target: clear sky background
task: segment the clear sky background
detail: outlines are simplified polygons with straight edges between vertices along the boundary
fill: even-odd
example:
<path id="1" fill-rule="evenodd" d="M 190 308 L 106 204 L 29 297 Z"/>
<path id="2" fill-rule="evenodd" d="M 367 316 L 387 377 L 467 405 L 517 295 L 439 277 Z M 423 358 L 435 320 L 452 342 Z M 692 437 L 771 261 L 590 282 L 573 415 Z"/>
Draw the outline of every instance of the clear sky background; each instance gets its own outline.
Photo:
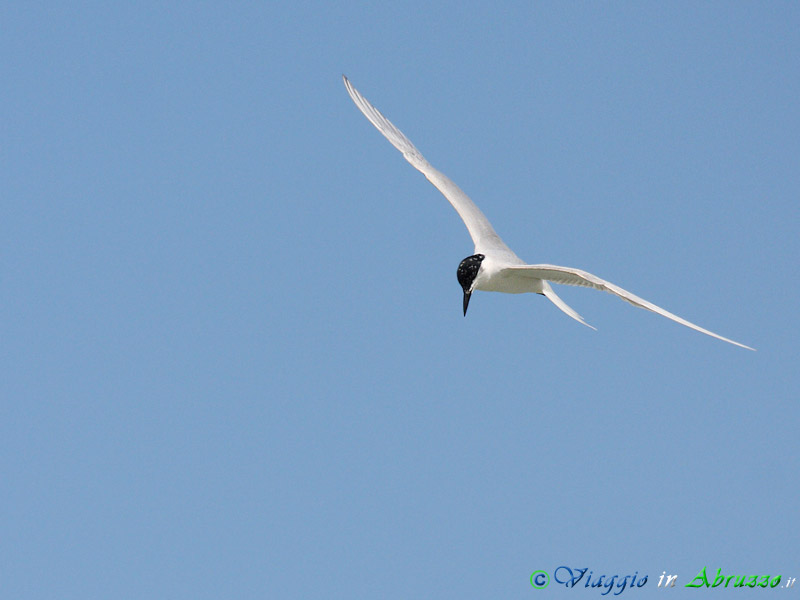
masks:
<path id="1" fill-rule="evenodd" d="M 660 573 L 677 574 L 682 587 L 706 565 L 712 573 L 800 576 L 798 300 L 800 293 L 800 7 L 795 2 L 488 3 L 381 3 L 46 3 L 6 2 L 0 9 L 0 140 L 2 360 L 0 438 L 0 596 L 6 598 L 479 598 L 598 597 L 598 589 L 531 588 L 530 573 L 567 565 L 609 575 L 648 575 L 647 585 L 622 597 L 654 597 Z M 561 286 L 556 291 L 599 331 L 580 326 L 540 296 L 476 293 L 464 319 L 455 268 L 474 248 L 455 211 L 356 110 L 341 82 L 343 73 L 482 208 L 503 238 L 523 259 L 586 269 L 720 334 L 755 347 L 754 353 L 720 342 L 596 291 Z"/>

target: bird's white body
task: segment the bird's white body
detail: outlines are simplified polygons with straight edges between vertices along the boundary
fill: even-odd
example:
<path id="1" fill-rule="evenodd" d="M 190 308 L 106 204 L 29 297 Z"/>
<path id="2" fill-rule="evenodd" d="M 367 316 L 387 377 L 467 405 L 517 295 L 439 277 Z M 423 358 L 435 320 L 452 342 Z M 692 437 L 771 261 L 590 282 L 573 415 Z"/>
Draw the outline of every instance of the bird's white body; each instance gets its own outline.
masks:
<path id="1" fill-rule="evenodd" d="M 473 290 L 490 291 L 516 294 L 523 293 L 542 293 L 543 280 L 536 278 L 526 278 L 520 277 L 514 272 L 507 269 L 511 265 L 517 265 L 524 266 L 524 262 L 516 256 L 499 258 L 495 256 L 476 250 L 476 254 L 480 253 L 485 255 L 485 259 L 481 262 L 481 267 L 473 285 Z"/>
<path id="2" fill-rule="evenodd" d="M 752 348 L 724 337 L 698 326 L 651 303 L 607 281 L 579 269 L 543 264 L 534 265 L 525 263 L 502 241 L 488 220 L 470 198 L 450 179 L 431 165 L 404 134 L 387 119 L 353 87 L 347 78 L 343 76 L 344 83 L 350 96 L 358 108 L 367 118 L 404 156 L 408 162 L 418 170 L 440 191 L 456 210 L 464 222 L 475 245 L 475 255 L 462 261 L 462 266 L 473 258 L 473 269 L 469 272 L 472 277 L 463 283 L 465 296 L 464 309 L 465 315 L 470 294 L 476 290 L 510 293 L 536 293 L 544 295 L 569 316 L 590 327 L 581 316 L 556 295 L 548 282 L 587 287 L 611 293 L 634 305 L 656 313 L 698 331 L 726 342 L 748 349 Z M 462 281 L 461 267 L 459 267 L 459 281 Z"/>

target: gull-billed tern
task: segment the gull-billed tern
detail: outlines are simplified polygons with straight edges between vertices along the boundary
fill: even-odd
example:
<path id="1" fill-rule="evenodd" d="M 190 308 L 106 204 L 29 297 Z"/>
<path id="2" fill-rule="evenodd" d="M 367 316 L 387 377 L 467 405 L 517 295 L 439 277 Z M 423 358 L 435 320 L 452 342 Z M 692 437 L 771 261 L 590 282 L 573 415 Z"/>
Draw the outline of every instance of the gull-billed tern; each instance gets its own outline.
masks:
<path id="1" fill-rule="evenodd" d="M 500 238 L 486 217 L 468 196 L 451 180 L 428 162 L 410 140 L 353 87 L 347 77 L 343 75 L 344 84 L 351 98 L 362 113 L 403 155 L 410 164 L 424 175 L 450 202 L 464 222 L 475 245 L 474 254 L 462 260 L 457 270 L 457 278 L 463 290 L 463 310 L 466 314 L 471 295 L 476 290 L 510 293 L 536 293 L 545 296 L 566 314 L 594 330 L 577 312 L 566 304 L 553 290 L 549 282 L 591 288 L 611 293 L 635 306 L 649 310 L 707 335 L 749 350 L 755 349 L 707 330 L 669 312 L 613 284 L 587 272 L 573 268 L 544 264 L 526 264 Z"/>

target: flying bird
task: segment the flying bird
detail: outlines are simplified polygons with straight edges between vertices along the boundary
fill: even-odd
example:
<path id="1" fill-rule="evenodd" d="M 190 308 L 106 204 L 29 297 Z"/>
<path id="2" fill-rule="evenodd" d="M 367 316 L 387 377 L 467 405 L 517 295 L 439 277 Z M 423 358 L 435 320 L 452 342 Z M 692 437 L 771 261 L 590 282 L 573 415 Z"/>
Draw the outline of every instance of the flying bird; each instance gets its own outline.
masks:
<path id="1" fill-rule="evenodd" d="M 431 165 L 407 137 L 356 90 L 344 74 L 344 84 L 351 98 L 358 108 L 395 148 L 442 193 L 455 209 L 465 224 L 475 245 L 474 254 L 462 260 L 457 269 L 457 279 L 463 290 L 463 311 L 465 317 L 472 293 L 477 290 L 510 293 L 535 293 L 545 296 L 566 314 L 588 327 L 595 329 L 553 291 L 550 282 L 567 285 L 587 287 L 611 293 L 633 305 L 651 311 L 702 333 L 746 349 L 755 349 L 707 330 L 586 271 L 573 268 L 546 264 L 526 264 L 500 238 L 486 217 L 470 198 L 450 179 Z"/>

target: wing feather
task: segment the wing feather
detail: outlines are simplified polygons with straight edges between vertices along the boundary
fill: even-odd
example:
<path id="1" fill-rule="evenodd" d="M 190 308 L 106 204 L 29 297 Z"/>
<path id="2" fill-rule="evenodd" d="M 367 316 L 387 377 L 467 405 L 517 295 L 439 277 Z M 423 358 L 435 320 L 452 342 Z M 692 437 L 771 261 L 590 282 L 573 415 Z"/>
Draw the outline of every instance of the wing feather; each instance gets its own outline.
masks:
<path id="1" fill-rule="evenodd" d="M 486 217 L 468 196 L 450 179 L 432 166 L 406 136 L 353 87 L 347 77 L 343 75 L 344 84 L 353 102 L 365 116 L 383 135 L 392 145 L 400 151 L 408 162 L 425 176 L 445 197 L 455 209 L 465 224 L 474 243 L 477 252 L 492 250 L 516 257 L 497 234 Z"/>
<path id="2" fill-rule="evenodd" d="M 746 349 L 753 350 L 755 349 L 719 335 L 686 320 L 614 284 L 585 271 L 573 268 L 543 264 L 538 265 L 530 265 L 508 266 L 504 270 L 512 271 L 520 275 L 566 285 L 586 287 L 610 293 L 635 306 L 651 311 L 702 333 Z"/>

